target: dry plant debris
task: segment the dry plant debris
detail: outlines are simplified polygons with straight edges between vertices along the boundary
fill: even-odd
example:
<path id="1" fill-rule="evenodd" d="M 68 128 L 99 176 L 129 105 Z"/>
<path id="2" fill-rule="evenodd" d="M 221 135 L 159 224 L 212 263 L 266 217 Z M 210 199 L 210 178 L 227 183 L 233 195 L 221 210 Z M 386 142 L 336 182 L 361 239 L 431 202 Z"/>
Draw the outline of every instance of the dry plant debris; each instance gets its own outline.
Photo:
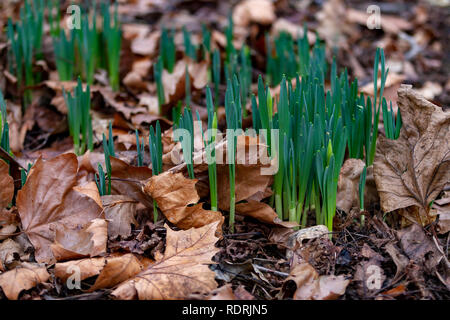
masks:
<path id="1" fill-rule="evenodd" d="M 242 0 L 228 1 L 150 1 L 122 0 L 99 4 L 95 14 L 90 1 L 74 1 L 82 8 L 81 30 L 69 30 L 67 8 L 71 1 L 1 1 L 0 7 L 0 85 L 0 300 L 77 299 L 320 300 L 389 300 L 450 299 L 449 243 L 450 219 L 450 103 L 448 9 L 448 1 L 380 1 L 380 20 L 373 2 L 352 0 L 302 1 Z M 274 165 L 278 171 L 267 174 Z"/>

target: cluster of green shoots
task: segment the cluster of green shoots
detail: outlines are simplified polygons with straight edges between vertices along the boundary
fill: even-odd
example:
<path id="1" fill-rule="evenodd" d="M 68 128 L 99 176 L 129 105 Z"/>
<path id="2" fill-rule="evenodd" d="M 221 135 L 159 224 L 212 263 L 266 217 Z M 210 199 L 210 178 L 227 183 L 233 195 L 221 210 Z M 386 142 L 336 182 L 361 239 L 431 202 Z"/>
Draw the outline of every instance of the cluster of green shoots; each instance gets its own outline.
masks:
<path id="1" fill-rule="evenodd" d="M 145 143 L 144 139 L 140 140 L 139 136 L 139 132 L 137 128 L 135 131 L 136 139 L 137 157 L 137 165 L 140 166 L 138 167 L 143 166 L 144 158 L 145 147 Z"/>
<path id="2" fill-rule="evenodd" d="M 6 104 L 2 93 L 0 89 L 0 147 L 5 151 L 9 153 L 10 152 L 9 137 L 9 127 L 7 119 L 7 115 Z"/>
<path id="3" fill-rule="evenodd" d="M 297 222 L 302 226 L 306 226 L 308 211 L 315 210 L 316 224 L 324 224 L 332 231 L 336 205 L 337 182 L 346 151 L 348 146 L 349 157 L 366 159 L 367 167 L 373 163 L 376 141 L 378 133 L 378 122 L 381 105 L 385 100 L 382 96 L 387 74 L 382 50 L 377 50 L 374 71 L 374 92 L 377 92 L 378 67 L 381 63 L 381 85 L 379 98 L 370 99 L 358 94 L 357 79 L 350 85 L 346 70 L 338 77 L 336 63 L 333 63 L 330 74 L 331 89 L 325 93 L 326 64 L 323 59 L 324 55 L 323 47 L 317 44 L 308 60 L 307 73 L 302 75 L 301 80 L 298 73 L 295 77 L 295 86 L 283 75 L 281 79 L 279 100 L 277 106 L 277 112 L 273 114 L 272 99 L 261 78 L 258 79 L 258 99 L 252 98 L 253 121 L 255 129 L 278 129 L 278 137 L 266 137 L 272 157 L 277 157 L 279 169 L 274 179 L 274 200 L 277 213 L 281 219 Z M 365 178 L 361 180 L 361 189 L 364 189 Z"/>
<path id="4" fill-rule="evenodd" d="M 227 127 L 227 160 L 229 168 L 230 212 L 229 223 L 232 231 L 234 230 L 236 197 L 235 192 L 236 168 L 236 164 L 237 130 L 242 129 L 242 106 L 240 92 L 240 85 L 236 75 L 234 75 L 233 80 L 228 79 L 227 84 L 227 89 L 225 95 L 225 107 Z"/>
<path id="5" fill-rule="evenodd" d="M 169 30 L 164 27 L 163 26 L 160 41 L 160 56 L 162 60 L 163 66 L 169 73 L 173 72 L 176 60 L 176 48 L 174 40 L 175 34 L 174 30 Z"/>
<path id="6" fill-rule="evenodd" d="M 227 42 L 226 47 L 226 56 L 224 72 L 226 80 L 231 79 L 236 76 L 239 81 L 238 85 L 239 87 L 239 93 L 235 92 L 240 98 L 244 107 L 242 117 L 247 118 L 247 112 L 245 107 L 250 96 L 252 80 L 252 68 L 250 54 L 250 49 L 245 44 L 239 51 L 234 47 L 233 40 L 233 29 L 232 20 L 230 16 L 228 26 L 226 29 L 226 38 Z M 220 70 L 220 56 L 216 65 L 215 66 L 216 61 L 213 61 L 213 70 Z M 220 81 L 220 76 L 219 74 L 217 82 L 218 84 Z M 216 72 L 213 74 L 217 74 L 221 72 Z M 216 81 L 214 81 L 215 85 Z M 218 87 L 217 83 L 216 87 Z"/>
<path id="7" fill-rule="evenodd" d="M 193 158 L 194 146 L 194 125 L 192 113 L 190 108 L 186 107 L 178 122 L 178 125 L 174 124 L 174 132 L 178 133 L 174 137 L 175 141 L 180 141 L 182 147 L 184 162 L 186 163 L 188 172 L 190 179 L 195 179 L 194 172 Z"/>
<path id="8" fill-rule="evenodd" d="M 198 47 L 192 42 L 191 37 L 191 33 L 185 28 L 187 27 L 183 27 L 182 30 L 183 33 L 184 47 L 185 52 L 184 53 L 186 57 L 188 57 L 194 61 L 197 61 L 197 55 Z"/>
<path id="9" fill-rule="evenodd" d="M 16 76 L 19 88 L 24 94 L 24 107 L 31 103 L 31 92 L 29 88 L 40 81 L 40 74 L 33 72 L 33 62 L 42 56 L 42 44 L 43 32 L 44 12 L 45 8 L 44 4 L 44 0 L 34 0 L 32 4 L 26 0 L 23 7 L 20 10 L 20 21 L 14 24 L 11 19 L 8 19 L 7 32 L 8 39 L 10 42 L 10 50 L 8 51 L 9 63 L 9 71 Z"/>
<path id="10" fill-rule="evenodd" d="M 63 87 L 63 94 L 68 110 L 69 133 L 73 140 L 75 154 L 82 155 L 87 150 L 93 151 L 93 137 L 92 124 L 90 112 L 91 103 L 90 96 L 90 86 L 86 84 L 86 89 L 83 91 L 83 85 L 80 78 L 78 78 L 78 82 L 73 93 L 67 92 Z"/>
<path id="11" fill-rule="evenodd" d="M 298 37 L 296 42 L 289 33 L 281 32 L 272 42 L 270 37 L 266 34 L 266 48 L 267 54 L 266 69 L 267 81 L 273 86 L 279 84 L 284 76 L 288 79 L 294 79 L 298 74 L 303 77 L 308 73 L 308 69 L 312 66 L 315 68 L 322 68 L 325 73 L 326 69 L 326 63 L 324 47 L 317 41 L 313 50 L 314 51 L 313 55 L 314 63 L 311 63 L 310 50 L 306 27 L 305 26 L 303 33 L 303 37 Z"/>
<path id="12" fill-rule="evenodd" d="M 155 65 L 153 69 L 154 73 L 154 78 L 156 83 L 159 111 L 160 116 L 162 113 L 162 107 L 165 103 L 165 95 L 164 88 L 162 80 L 162 76 L 164 68 L 163 60 L 161 56 L 159 56 Z"/>
<path id="13" fill-rule="evenodd" d="M 394 140 L 398 139 L 402 125 L 402 120 L 400 110 L 398 108 L 397 119 L 395 117 L 392 106 L 392 102 L 390 102 L 390 108 L 388 109 L 386 101 L 383 100 L 382 110 L 384 127 L 385 131 L 385 134 L 388 139 Z"/>
<path id="14" fill-rule="evenodd" d="M 103 147 L 104 155 L 106 170 L 106 175 L 101 164 L 98 162 L 98 175 L 96 174 L 95 178 L 98 190 L 101 196 L 106 195 L 110 195 L 112 187 L 112 170 L 110 157 L 115 157 L 114 140 L 113 141 L 112 126 L 110 121 L 109 125 L 108 140 L 103 133 Z"/>
<path id="15" fill-rule="evenodd" d="M 158 120 L 156 124 L 156 129 L 152 126 L 150 127 L 149 142 L 149 150 L 151 159 L 152 171 L 152 175 L 157 175 L 163 172 L 162 155 L 163 154 L 161 128 Z M 157 204 L 155 200 L 153 200 L 153 204 L 154 222 L 156 223 L 158 217 Z"/>
<path id="16" fill-rule="evenodd" d="M 113 90 L 118 91 L 120 85 L 119 80 L 120 53 L 122 38 L 122 32 L 118 17 L 118 10 L 116 1 L 113 17 L 111 14 L 109 4 L 102 2 L 101 9 L 101 15 L 103 18 L 103 24 L 101 30 L 97 27 L 97 7 L 95 2 L 90 13 L 84 12 L 81 18 L 79 28 L 76 26 L 68 32 L 56 27 L 59 23 L 59 16 L 51 14 L 52 20 L 50 24 L 54 28 L 50 31 L 53 36 L 55 59 L 60 80 L 65 81 L 71 80 L 76 76 L 81 76 L 86 83 L 92 84 L 94 80 L 95 71 L 100 68 L 106 69 L 108 72 L 110 85 Z M 60 11 L 56 4 L 52 11 Z"/>
<path id="17" fill-rule="evenodd" d="M 275 101 L 260 75 L 258 79 L 258 91 L 256 96 L 251 94 L 252 70 L 249 48 L 244 46 L 238 51 L 233 44 L 233 28 L 231 17 L 225 33 L 227 40 L 223 72 L 226 79 L 225 107 L 227 130 L 227 149 L 230 189 L 230 226 L 233 230 L 235 214 L 235 195 L 237 130 L 242 130 L 242 119 L 247 116 L 246 110 L 247 100 L 251 99 L 253 126 L 255 130 L 265 129 L 264 139 L 268 146 L 269 156 L 277 160 L 279 169 L 274 178 L 272 202 L 280 219 L 294 221 L 306 227 L 309 212 L 314 210 L 317 224 L 323 224 L 332 230 L 336 206 L 337 183 L 346 152 L 353 158 L 365 159 L 367 167 L 373 163 L 378 132 L 379 113 L 382 108 L 388 138 L 398 136 L 401 125 L 401 117 L 397 117 L 397 124 L 392 111 L 387 110 L 387 104 L 383 92 L 388 72 L 385 68 L 384 52 L 377 49 L 374 70 L 374 91 L 377 95 L 372 99 L 358 93 L 357 79 L 350 83 L 346 69 L 338 75 L 335 60 L 329 70 L 325 56 L 325 47 L 318 39 L 311 49 L 305 28 L 303 36 L 295 40 L 288 33 L 280 33 L 273 41 L 267 36 L 267 80 L 270 85 L 280 84 L 279 101 Z M 190 78 L 186 71 L 186 106 L 183 113 L 180 104 L 173 109 L 174 128 L 184 129 L 185 134 L 179 136 L 189 177 L 194 178 L 193 156 L 194 146 L 194 130 L 192 113 L 190 109 Z M 208 135 L 203 134 L 203 141 L 206 148 L 214 148 L 217 136 L 210 133 L 217 129 L 217 110 L 221 80 L 221 59 L 219 50 L 212 51 L 211 81 L 214 88 L 214 100 L 209 86 L 206 91 L 206 101 L 208 117 Z M 162 92 L 161 74 L 164 67 L 170 72 L 175 62 L 175 51 L 173 43 L 173 34 L 164 29 L 161 38 L 161 55 L 155 68 L 155 79 Z M 208 164 L 210 185 L 211 209 L 217 210 L 217 175 L 215 162 L 211 158 Z M 197 59 L 198 48 L 192 44 L 190 34 L 184 29 L 185 56 Z M 325 81 L 329 73 L 330 90 L 325 91 Z M 360 188 L 363 196 L 365 180 L 362 176 Z M 279 133 L 274 136 L 270 133 L 275 129 Z M 382 85 L 378 88 L 378 75 Z M 210 149 L 210 159 L 214 152 Z"/>
<path id="18" fill-rule="evenodd" d="M 217 180 L 216 153 L 215 151 L 217 136 L 217 131 L 218 125 L 217 114 L 215 111 L 214 105 L 210 88 L 208 86 L 206 89 L 206 102 L 208 117 L 208 122 L 207 133 L 206 138 L 203 133 L 203 139 L 207 157 L 208 171 L 210 191 L 211 210 L 216 211 L 218 210 L 218 203 Z"/>

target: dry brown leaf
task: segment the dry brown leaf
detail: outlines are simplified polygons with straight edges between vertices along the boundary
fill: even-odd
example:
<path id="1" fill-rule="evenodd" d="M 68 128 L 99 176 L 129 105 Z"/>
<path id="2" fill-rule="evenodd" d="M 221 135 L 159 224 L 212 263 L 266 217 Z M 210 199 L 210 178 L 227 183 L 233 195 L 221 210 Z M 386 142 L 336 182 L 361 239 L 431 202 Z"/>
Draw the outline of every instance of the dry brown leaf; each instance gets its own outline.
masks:
<path id="1" fill-rule="evenodd" d="M 112 294 L 119 299 L 130 299 L 137 298 L 141 300 L 151 300 L 162 299 L 166 300 L 179 299 L 184 299 L 195 293 L 206 294 L 218 287 L 215 278 L 215 273 L 208 268 L 208 264 L 213 264 L 212 257 L 220 250 L 214 246 L 218 239 L 215 235 L 219 222 L 215 222 L 200 228 L 194 228 L 184 231 L 173 231 L 167 226 L 165 226 L 167 230 L 166 245 L 164 256 L 156 258 L 156 262 L 140 273 L 136 277 L 121 284 L 114 290 Z"/>
<path id="2" fill-rule="evenodd" d="M 398 236 L 400 246 L 403 251 L 409 259 L 427 266 L 429 270 L 434 269 L 441 260 L 444 255 L 440 253 L 435 244 L 426 234 L 423 228 L 416 224 L 414 224 L 406 228 L 399 230 L 397 234 Z"/>
<path id="3" fill-rule="evenodd" d="M 263 174 L 263 170 L 269 166 L 263 164 L 262 155 L 265 155 L 267 160 L 267 146 L 260 141 L 259 137 L 252 137 L 241 135 L 237 137 L 236 154 L 236 170 L 235 193 L 237 203 L 244 200 L 261 200 L 266 197 L 271 196 L 267 192 L 273 180 L 273 176 L 268 174 Z M 219 209 L 228 210 L 230 201 L 229 180 L 229 171 L 228 166 L 222 165 L 218 165 L 217 171 L 218 181 L 222 181 L 218 185 L 218 195 Z M 224 154 L 226 154 L 226 143 L 225 148 Z M 227 141 L 223 140 L 224 144 Z"/>
<path id="4" fill-rule="evenodd" d="M 18 267 L 14 269 L 1 274 L 0 275 L 0 287 L 2 288 L 5 295 L 9 300 L 17 300 L 21 291 L 30 289 L 34 287 L 38 284 L 47 281 L 50 276 L 45 267 L 41 267 L 37 265 L 27 263 L 23 263 L 22 267 Z"/>
<path id="5" fill-rule="evenodd" d="M 345 279 L 344 276 L 319 276 L 316 270 L 308 263 L 301 263 L 293 267 L 288 278 L 285 280 L 285 284 L 289 281 L 294 281 L 297 287 L 293 298 L 296 300 L 334 300 L 345 293 L 346 288 L 350 281 Z"/>
<path id="6" fill-rule="evenodd" d="M 237 5 L 235 7 L 233 11 L 233 17 L 232 15 L 234 25 L 242 27 L 247 27 L 251 23 L 256 23 L 264 25 L 270 24 L 274 22 L 276 18 L 275 12 L 275 8 L 273 2 L 269 0 L 243 0 Z"/>
<path id="7" fill-rule="evenodd" d="M 236 165 L 236 177 L 235 186 L 236 202 L 238 202 L 249 199 L 258 194 L 264 194 L 266 190 L 272 183 L 273 176 L 267 175 L 261 175 L 261 166 L 253 166 L 239 165 Z M 218 193 L 219 209 L 228 210 L 230 201 L 229 178 L 228 167 L 219 165 L 217 169 L 218 181 L 222 181 L 218 186 Z"/>
<path id="8" fill-rule="evenodd" d="M 352 207 L 359 207 L 359 184 L 360 176 L 365 166 L 364 160 L 356 159 L 347 159 L 344 163 L 341 169 L 339 177 L 338 184 L 337 199 L 336 206 L 347 213 L 349 213 Z"/>
<path id="9" fill-rule="evenodd" d="M 396 266 L 396 273 L 392 281 L 394 283 L 403 276 L 406 269 L 409 264 L 409 258 L 404 255 L 393 242 L 389 242 L 385 247 L 386 252 L 388 253 L 394 262 Z"/>
<path id="10" fill-rule="evenodd" d="M 100 255 L 106 252 L 107 240 L 107 222 L 103 219 L 95 219 L 81 230 L 73 230 L 64 226 L 64 224 L 61 229 L 56 229 L 55 241 L 51 246 L 52 253 L 56 260 L 59 261 L 83 258 L 88 256 L 92 257 Z"/>
<path id="11" fill-rule="evenodd" d="M 56 263 L 54 271 L 55 276 L 65 282 L 69 277 L 73 276 L 75 272 L 79 271 L 80 281 L 94 276 L 99 274 L 105 265 L 106 259 L 105 257 L 98 257 L 96 258 L 87 258 L 79 260 L 74 260 L 61 263 Z"/>
<path id="12" fill-rule="evenodd" d="M 143 107 L 133 106 L 134 107 L 129 107 L 125 102 L 116 100 L 117 93 L 113 92 L 110 88 L 100 88 L 102 89 L 98 90 L 107 105 L 109 105 L 124 115 L 126 119 L 130 119 L 130 117 L 134 114 L 143 113 L 147 112 L 147 109 Z"/>
<path id="13" fill-rule="evenodd" d="M 35 257 L 38 262 L 50 262 L 54 260 L 50 247 L 54 240 L 55 230 L 63 226 L 74 229 L 82 227 L 92 220 L 101 216 L 102 211 L 95 201 L 88 197 L 81 194 L 73 189 L 77 181 L 78 160 L 74 154 L 63 154 L 51 160 L 45 161 L 38 159 L 28 177 L 25 185 L 17 194 L 17 205 L 23 228 L 28 237 L 35 248 Z"/>
<path id="14" fill-rule="evenodd" d="M 123 80 L 123 84 L 132 89 L 136 89 L 136 90 L 140 91 L 148 89 L 149 83 L 143 79 L 148 75 L 153 63 L 150 58 L 146 57 L 137 60 L 133 62 L 132 66 L 132 70 L 125 76 Z"/>
<path id="15" fill-rule="evenodd" d="M 421 89 L 417 90 L 417 92 L 424 96 L 425 99 L 430 100 L 434 99 L 435 97 L 440 95 L 443 91 L 443 89 L 441 85 L 437 82 L 426 81 Z"/>
<path id="16" fill-rule="evenodd" d="M 410 86 L 403 86 L 398 92 L 399 99 L 398 101 L 403 121 L 400 137 L 396 140 L 390 140 L 383 136 L 379 135 L 374 164 L 374 172 L 375 180 L 380 197 L 380 201 L 383 211 L 390 212 L 399 209 L 407 208 L 401 214 L 409 220 L 416 221 L 423 225 L 430 223 L 436 219 L 431 210 L 430 204 L 439 194 L 450 179 L 450 112 L 443 112 L 442 109 L 427 101 L 421 96 L 412 90 Z"/>
<path id="17" fill-rule="evenodd" d="M 11 234 L 15 233 L 15 232 L 17 228 L 17 224 L 15 223 L 10 223 L 12 224 L 8 224 L 1 226 L 0 227 L 0 240 L 3 240 L 8 238 L 11 237 Z M 6 212 L 8 211 L 3 211 Z"/>
<path id="18" fill-rule="evenodd" d="M 322 9 L 315 15 L 319 23 L 317 30 L 321 38 L 325 40 L 328 48 L 348 48 L 348 35 L 354 33 L 354 25 L 347 20 L 347 9 L 343 0 L 329 0 L 323 4 Z"/>
<path id="19" fill-rule="evenodd" d="M 112 170 L 112 177 L 121 179 L 119 180 L 112 180 L 112 193 L 115 194 L 125 195 L 141 203 L 149 208 L 153 208 L 153 201 L 148 195 L 143 192 L 141 181 L 145 181 L 152 177 L 152 169 L 145 167 L 138 167 L 132 166 L 123 161 L 113 157 L 110 157 Z"/>
<path id="20" fill-rule="evenodd" d="M 103 207 L 102 205 L 102 201 L 96 184 L 93 180 L 81 186 L 76 186 L 75 185 L 74 190 L 89 197 L 95 201 L 101 209 Z"/>
<path id="21" fill-rule="evenodd" d="M 195 62 L 191 60 L 188 60 L 188 70 L 191 80 L 192 78 L 192 82 L 193 89 L 201 89 L 205 88 L 208 82 L 208 72 L 209 62 L 205 60 L 200 62 Z"/>
<path id="22" fill-rule="evenodd" d="M 337 193 L 337 207 L 347 213 L 350 213 L 351 209 L 355 207 L 359 209 L 360 204 L 359 201 L 359 180 L 365 164 L 361 159 L 347 159 L 344 163 L 340 171 Z M 373 203 L 377 203 L 379 200 L 378 193 L 376 189 L 375 181 L 373 175 L 373 166 L 367 167 L 366 180 L 364 191 L 364 206 L 366 207 Z"/>
<path id="23" fill-rule="evenodd" d="M 119 236 L 123 237 L 127 237 L 131 235 L 131 224 L 137 225 L 135 218 L 136 210 L 136 206 L 137 202 L 133 199 L 126 196 L 118 195 L 106 195 L 102 196 L 102 200 L 104 208 L 106 218 L 109 222 L 108 227 L 108 238 L 115 238 Z"/>
<path id="24" fill-rule="evenodd" d="M 181 99 L 185 96 L 185 82 L 186 68 L 187 68 L 190 78 L 192 89 L 202 89 L 207 85 L 208 79 L 208 63 L 206 60 L 197 63 L 187 58 L 177 62 L 172 73 L 170 73 L 166 70 L 163 70 L 162 81 L 164 87 L 165 101 L 166 105 L 177 101 Z"/>
<path id="25" fill-rule="evenodd" d="M 277 225 L 281 226 L 285 228 L 291 228 L 296 227 L 299 225 L 295 222 L 282 221 L 272 207 L 265 203 L 258 200 L 249 199 L 244 202 L 236 203 L 235 207 L 236 213 L 240 215 L 245 216 L 251 217 L 265 223 L 273 225 Z"/>
<path id="26" fill-rule="evenodd" d="M 9 166 L 7 163 L 0 159 L 0 187 L 1 185 L 0 192 L 0 210 L 2 210 L 8 206 L 11 202 L 14 195 L 14 182 L 13 178 L 9 175 Z"/>
<path id="27" fill-rule="evenodd" d="M 106 288 L 110 288 L 133 277 L 143 270 L 144 265 L 132 254 L 125 254 L 120 256 L 114 257 L 109 257 L 106 259 L 106 263 L 99 275 L 94 284 L 88 291 L 92 292 L 99 289 Z"/>
<path id="28" fill-rule="evenodd" d="M 20 244 L 15 241 L 11 239 L 7 239 L 1 243 L 0 244 L 0 271 L 5 271 L 15 260 L 16 262 L 16 257 L 20 257 L 23 253 L 23 250 Z"/>
<path id="29" fill-rule="evenodd" d="M 439 216 L 439 220 L 438 225 L 439 229 L 439 233 L 444 234 L 450 231 L 450 191 L 446 191 L 441 199 L 435 201 L 433 205 L 433 207 L 437 212 Z"/>
<path id="30" fill-rule="evenodd" d="M 146 35 L 142 35 L 134 39 L 131 44 L 131 51 L 136 54 L 144 56 L 153 56 L 157 53 L 157 49 L 159 45 L 159 40 L 162 33 L 158 30 Z"/>
<path id="31" fill-rule="evenodd" d="M 233 291 L 231 284 L 227 284 L 225 285 L 212 291 L 205 299 L 206 300 L 238 300 Z"/>
<path id="32" fill-rule="evenodd" d="M 182 229 L 186 229 L 202 227 L 215 221 L 219 221 L 217 232 L 221 232 L 221 228 L 224 218 L 220 212 L 202 209 L 202 204 L 197 204 L 200 198 L 194 184 L 199 180 L 186 178 L 180 173 L 173 173 L 168 171 L 159 175 L 152 177 L 144 187 L 144 191 L 157 201 L 158 206 L 170 222 Z"/>
<path id="33" fill-rule="evenodd" d="M 183 98 L 185 94 L 185 77 L 186 65 L 185 61 L 181 60 L 176 63 L 172 73 L 170 73 L 164 69 L 162 75 L 162 81 L 164 89 L 165 100 L 166 104 L 167 104 L 173 101 L 177 101 Z"/>
<path id="34" fill-rule="evenodd" d="M 87 232 L 92 234 L 92 238 L 93 246 L 91 252 L 89 253 L 91 257 L 97 256 L 106 253 L 107 245 L 108 223 L 105 219 L 94 219 L 85 227 Z"/>

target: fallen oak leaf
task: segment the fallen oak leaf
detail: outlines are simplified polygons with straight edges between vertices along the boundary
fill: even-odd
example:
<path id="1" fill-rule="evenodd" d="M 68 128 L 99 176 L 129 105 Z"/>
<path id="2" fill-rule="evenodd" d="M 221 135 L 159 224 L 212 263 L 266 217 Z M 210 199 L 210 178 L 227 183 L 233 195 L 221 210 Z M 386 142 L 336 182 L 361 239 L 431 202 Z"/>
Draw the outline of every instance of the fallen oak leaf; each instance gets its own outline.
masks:
<path id="1" fill-rule="evenodd" d="M 75 154 L 69 153 L 44 162 L 40 157 L 33 167 L 23 188 L 17 194 L 17 205 L 24 232 L 28 237 L 35 248 L 35 255 L 36 261 L 49 263 L 55 260 L 50 247 L 55 237 L 55 230 L 62 226 L 75 229 L 82 227 L 94 219 L 101 217 L 102 211 L 95 201 L 88 197 L 79 193 L 73 189 L 77 181 L 78 162 Z"/>
<path id="2" fill-rule="evenodd" d="M 219 222 L 217 221 L 200 228 L 194 228 L 184 231 L 174 231 L 166 225 L 167 234 L 165 254 L 161 257 L 157 257 L 156 262 L 137 275 L 137 276 L 119 285 L 111 294 L 119 299 L 161 300 L 184 299 L 194 293 L 205 294 L 218 287 L 215 278 L 215 273 L 208 268 L 208 264 L 213 264 L 212 257 L 220 250 L 214 246 L 218 239 L 215 235 Z"/>
<path id="3" fill-rule="evenodd" d="M 30 289 L 36 286 L 37 284 L 45 282 L 49 279 L 50 276 L 46 268 L 41 266 L 28 263 L 23 263 L 22 267 L 18 267 L 12 270 L 0 274 L 0 287 L 2 288 L 5 295 L 9 300 L 17 300 L 21 291 Z"/>
<path id="4" fill-rule="evenodd" d="M 390 140 L 380 134 L 376 150 L 374 165 L 374 177 L 380 197 L 380 203 L 384 212 L 389 212 L 399 209 L 407 208 L 402 213 L 406 219 L 416 221 L 422 225 L 426 225 L 434 221 L 436 216 L 432 214 L 430 204 L 439 194 L 450 179 L 450 112 L 445 112 L 439 107 L 429 102 L 412 90 L 410 86 L 403 85 L 398 92 L 398 103 L 402 116 L 403 123 L 398 140 Z"/>

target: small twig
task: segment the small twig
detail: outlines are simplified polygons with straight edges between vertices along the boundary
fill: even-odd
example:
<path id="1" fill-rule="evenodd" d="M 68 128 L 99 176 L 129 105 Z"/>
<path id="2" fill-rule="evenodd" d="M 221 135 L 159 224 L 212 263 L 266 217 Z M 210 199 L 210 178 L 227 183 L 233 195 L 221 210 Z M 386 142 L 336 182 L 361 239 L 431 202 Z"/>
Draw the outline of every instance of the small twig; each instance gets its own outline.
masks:
<path id="1" fill-rule="evenodd" d="M 278 271 L 267 268 L 254 264 L 252 265 L 259 270 L 266 272 L 269 272 L 282 277 L 287 277 L 290 275 L 287 273 Z"/>
<path id="2" fill-rule="evenodd" d="M 442 255 L 442 257 L 448 269 L 449 268 L 450 270 L 450 263 L 445 254 L 443 250 L 439 244 L 435 236 L 433 234 L 433 237 L 432 237 L 435 244 L 438 250 Z"/>
<path id="3" fill-rule="evenodd" d="M 261 235 L 261 232 L 248 232 L 246 233 L 237 233 L 224 235 L 225 238 L 230 238 L 242 236 L 255 235 Z"/>
<path id="4" fill-rule="evenodd" d="M 410 60 L 414 58 L 418 53 L 420 53 L 423 49 L 417 42 L 414 38 L 407 34 L 403 32 L 400 32 L 399 34 L 399 38 L 404 40 L 408 42 L 410 44 L 411 48 L 408 52 L 405 53 L 405 58 L 406 60 Z"/>

